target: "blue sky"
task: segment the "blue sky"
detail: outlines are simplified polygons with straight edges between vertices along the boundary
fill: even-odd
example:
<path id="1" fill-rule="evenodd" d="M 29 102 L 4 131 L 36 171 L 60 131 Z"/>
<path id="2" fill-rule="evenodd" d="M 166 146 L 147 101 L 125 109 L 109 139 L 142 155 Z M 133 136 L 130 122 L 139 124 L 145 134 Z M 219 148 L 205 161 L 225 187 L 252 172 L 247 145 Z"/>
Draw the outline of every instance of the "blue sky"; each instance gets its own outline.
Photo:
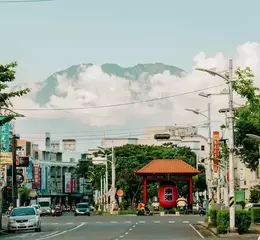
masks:
<path id="1" fill-rule="evenodd" d="M 260 0 L 250 0 L 250 4 L 244 1 L 224 0 L 213 1 L 205 0 L 184 0 L 180 1 L 172 0 L 138 0 L 125 1 L 121 0 L 59 0 L 50 2 L 34 3 L 4 3 L 0 1 L 0 20 L 1 24 L 0 45 L 0 63 L 6 63 L 12 61 L 18 61 L 17 78 L 18 82 L 42 81 L 55 72 L 79 63 L 93 63 L 99 65 L 105 63 L 116 63 L 122 66 L 132 66 L 139 63 L 148 63 L 161 62 L 182 68 L 187 71 L 191 70 L 193 57 L 200 52 L 205 52 L 208 56 L 212 56 L 221 51 L 227 56 L 232 56 L 235 52 L 237 46 L 249 41 L 260 42 L 260 33 L 258 29 L 260 21 Z M 24 132 L 36 132 L 53 131 L 62 125 L 59 120 L 44 120 L 45 126 L 40 119 L 37 120 L 17 122 L 18 128 Z M 69 129 L 72 125 L 74 130 L 79 132 L 83 129 L 90 129 L 86 125 L 63 120 L 63 129 Z M 137 118 L 137 126 L 141 126 Z"/>
<path id="2" fill-rule="evenodd" d="M 260 21 L 259 9 L 260 5 L 260 0 L 252 0 L 247 5 L 244 1 L 224 0 L 213 1 L 201 0 L 197 1 L 187 0 L 178 1 L 172 0 L 162 0 L 158 1 L 138 0 L 125 1 L 119 0 L 97 0 L 93 1 L 87 0 L 58 0 L 53 2 L 33 3 L 0 3 L 0 17 L 1 27 L 0 50 L 1 62 L 6 62 L 18 60 L 20 65 L 18 71 L 17 80 L 21 82 L 42 80 L 54 72 L 82 62 L 91 62 L 95 64 L 110 62 L 125 66 L 130 66 L 142 62 L 161 62 L 177 66 L 189 71 L 192 64 L 192 59 L 198 52 L 205 51 L 208 55 L 213 55 L 217 52 L 223 52 L 227 55 L 233 55 L 236 46 L 247 41 L 259 41 L 260 33 L 257 29 Z"/>

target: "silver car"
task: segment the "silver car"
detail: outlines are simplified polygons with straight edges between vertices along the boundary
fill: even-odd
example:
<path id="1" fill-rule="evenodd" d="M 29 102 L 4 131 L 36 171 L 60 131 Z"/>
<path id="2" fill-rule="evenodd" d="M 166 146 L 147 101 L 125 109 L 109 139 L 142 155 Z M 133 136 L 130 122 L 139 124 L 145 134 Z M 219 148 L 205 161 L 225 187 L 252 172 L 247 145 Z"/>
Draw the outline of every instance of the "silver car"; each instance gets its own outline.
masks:
<path id="1" fill-rule="evenodd" d="M 7 229 L 8 227 L 8 232 L 11 232 L 21 230 L 35 230 L 35 232 L 40 232 L 41 230 L 41 218 L 39 214 L 35 208 L 33 207 L 19 207 L 13 209 L 8 217 L 8 222 Z"/>

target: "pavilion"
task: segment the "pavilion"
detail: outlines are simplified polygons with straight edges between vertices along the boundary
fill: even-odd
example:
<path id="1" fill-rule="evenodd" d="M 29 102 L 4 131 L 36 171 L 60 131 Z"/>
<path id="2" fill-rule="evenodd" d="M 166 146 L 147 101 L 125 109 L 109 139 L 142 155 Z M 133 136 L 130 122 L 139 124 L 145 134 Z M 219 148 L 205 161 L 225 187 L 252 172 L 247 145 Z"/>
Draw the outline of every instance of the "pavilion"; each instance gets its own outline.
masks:
<path id="1" fill-rule="evenodd" d="M 149 163 L 139 170 L 135 172 L 135 174 L 143 177 L 143 202 L 147 205 L 147 185 L 148 181 L 174 181 L 172 182 L 181 181 L 188 181 L 188 204 L 189 208 L 192 208 L 193 201 L 192 190 L 192 177 L 197 175 L 201 172 L 182 160 L 178 159 L 154 159 Z"/>

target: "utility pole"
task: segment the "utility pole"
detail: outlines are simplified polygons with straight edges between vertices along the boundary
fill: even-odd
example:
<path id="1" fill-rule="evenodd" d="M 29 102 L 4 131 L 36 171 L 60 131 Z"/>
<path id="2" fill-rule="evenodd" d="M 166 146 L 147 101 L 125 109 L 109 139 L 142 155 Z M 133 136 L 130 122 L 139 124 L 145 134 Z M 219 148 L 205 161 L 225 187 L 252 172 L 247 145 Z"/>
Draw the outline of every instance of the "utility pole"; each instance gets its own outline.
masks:
<path id="1" fill-rule="evenodd" d="M 233 112 L 234 108 L 233 103 L 233 90 L 232 86 L 233 82 L 233 62 L 231 58 L 229 61 L 229 79 L 228 83 L 229 91 L 229 115 L 228 119 L 229 139 L 229 192 L 230 222 L 230 231 L 235 231 L 235 201 L 234 176 L 234 124 L 233 120 L 234 120 Z"/>
<path id="2" fill-rule="evenodd" d="M 115 195 L 116 176 L 115 161 L 114 151 L 114 147 L 112 144 L 112 161 L 111 165 L 112 171 L 112 185 L 111 198 L 112 208 L 112 212 L 113 212 L 115 201 Z"/>
<path id="3" fill-rule="evenodd" d="M 212 158 L 212 145 L 211 122 L 211 106 L 209 102 L 208 104 L 208 119 L 207 117 L 208 123 L 208 133 L 209 151 L 209 159 L 208 166 L 209 178 L 210 182 L 208 184 L 208 190 L 209 204 L 208 206 L 210 210 L 213 195 L 212 197 L 212 162 L 211 164 Z"/>
<path id="4" fill-rule="evenodd" d="M 17 203 L 16 204 L 17 198 L 17 183 L 16 179 L 17 171 L 16 166 L 17 168 L 16 163 L 16 153 L 17 143 L 16 136 L 14 133 L 12 136 L 12 200 L 15 207 Z"/>

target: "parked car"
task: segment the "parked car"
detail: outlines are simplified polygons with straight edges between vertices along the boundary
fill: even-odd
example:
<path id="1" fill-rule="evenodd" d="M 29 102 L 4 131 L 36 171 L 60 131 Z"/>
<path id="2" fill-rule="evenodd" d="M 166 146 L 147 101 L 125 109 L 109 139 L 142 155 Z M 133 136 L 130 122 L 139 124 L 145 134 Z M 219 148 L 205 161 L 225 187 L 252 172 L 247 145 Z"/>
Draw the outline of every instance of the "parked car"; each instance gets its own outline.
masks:
<path id="1" fill-rule="evenodd" d="M 88 203 L 79 203 L 78 205 L 77 203 L 74 214 L 76 216 L 81 215 L 85 215 L 90 216 L 90 208 Z"/>
<path id="2" fill-rule="evenodd" d="M 37 210 L 33 207 L 17 207 L 19 208 L 13 208 L 8 217 L 8 222 L 7 226 L 8 232 L 10 232 L 22 230 L 35 230 L 35 232 L 40 232 L 41 230 L 41 218 Z"/>

